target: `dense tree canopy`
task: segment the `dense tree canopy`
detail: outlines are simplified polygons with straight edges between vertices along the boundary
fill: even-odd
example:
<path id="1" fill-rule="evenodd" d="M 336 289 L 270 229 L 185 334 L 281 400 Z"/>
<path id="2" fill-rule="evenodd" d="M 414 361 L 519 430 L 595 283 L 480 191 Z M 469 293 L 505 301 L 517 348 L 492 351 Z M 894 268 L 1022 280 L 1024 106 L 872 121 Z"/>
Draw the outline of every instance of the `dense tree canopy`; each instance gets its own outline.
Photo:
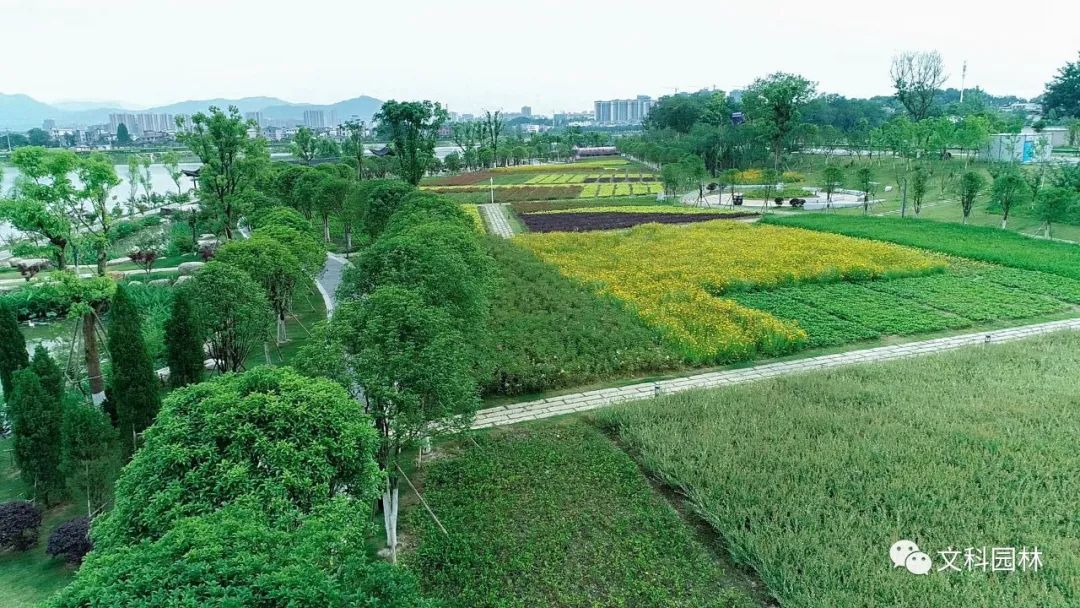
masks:
<path id="1" fill-rule="evenodd" d="M 268 338 L 272 316 L 268 301 L 260 285 L 243 270 L 218 261 L 211 261 L 195 275 L 195 279 L 183 285 L 181 289 L 187 290 L 206 336 L 210 355 L 215 360 L 220 371 L 238 371 L 244 368 L 246 359 L 256 345 Z"/>
<path id="2" fill-rule="evenodd" d="M 373 499 L 380 482 L 374 457 L 378 442 L 370 419 L 343 388 L 327 380 L 305 378 L 289 368 L 258 367 L 248 373 L 227 375 L 174 391 L 166 398 L 156 424 L 145 433 L 145 443 L 122 473 L 116 485 L 115 506 L 94 529 L 94 537 L 100 549 L 158 538 L 183 517 L 208 514 L 225 505 L 250 497 L 267 515 L 294 518 L 294 511 L 309 513 L 342 492 L 362 501 Z"/>
<path id="3" fill-rule="evenodd" d="M 380 132 L 387 137 L 393 147 L 399 166 L 399 175 L 408 183 L 417 185 L 434 160 L 434 149 L 439 130 L 448 117 L 448 113 L 440 103 L 428 101 L 404 102 L 389 100 L 384 103 L 375 118 Z"/>
<path id="4" fill-rule="evenodd" d="M 1046 89 L 1043 95 L 1043 104 L 1045 112 L 1056 116 L 1080 118 L 1080 58 L 1076 61 L 1070 62 L 1060 68 L 1057 75 L 1046 85 Z"/>

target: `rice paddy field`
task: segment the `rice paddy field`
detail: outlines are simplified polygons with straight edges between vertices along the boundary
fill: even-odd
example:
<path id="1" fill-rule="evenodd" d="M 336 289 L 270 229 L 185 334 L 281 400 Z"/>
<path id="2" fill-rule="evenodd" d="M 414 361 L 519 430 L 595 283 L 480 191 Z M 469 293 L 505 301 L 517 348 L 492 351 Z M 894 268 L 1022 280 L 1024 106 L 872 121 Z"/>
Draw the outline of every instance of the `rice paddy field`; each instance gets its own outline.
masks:
<path id="1" fill-rule="evenodd" d="M 1004 345 L 974 347 L 917 359 L 852 367 L 715 390 L 680 394 L 609 410 L 599 415 L 646 470 L 685 495 L 694 512 L 711 525 L 734 561 L 754 570 L 783 608 L 908 606 L 914 608 L 951 606 L 1043 608 L 1080 605 L 1080 526 L 1074 498 L 1080 493 L 1080 458 L 1074 448 L 1080 441 L 1080 337 L 1073 332 Z M 890 561 L 890 546 L 902 539 L 914 542 L 933 564 L 926 576 L 915 575 Z M 1011 561 L 992 560 L 994 547 L 1016 557 Z M 1032 550 L 1040 553 L 1039 568 L 1032 567 Z"/>

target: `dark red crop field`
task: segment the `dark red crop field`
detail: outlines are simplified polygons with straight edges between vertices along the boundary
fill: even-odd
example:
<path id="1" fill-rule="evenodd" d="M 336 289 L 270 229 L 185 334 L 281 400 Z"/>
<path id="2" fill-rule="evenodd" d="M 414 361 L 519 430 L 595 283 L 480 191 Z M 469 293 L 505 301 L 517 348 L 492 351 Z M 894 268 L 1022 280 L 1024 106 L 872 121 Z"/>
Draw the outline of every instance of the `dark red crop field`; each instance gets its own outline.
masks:
<path id="1" fill-rule="evenodd" d="M 627 228 L 646 223 L 680 224 L 716 220 L 726 220 L 756 216 L 752 213 L 710 214 L 658 213 L 591 212 L 569 213 L 521 214 L 521 219 L 531 232 L 577 231 L 591 231 Z"/>

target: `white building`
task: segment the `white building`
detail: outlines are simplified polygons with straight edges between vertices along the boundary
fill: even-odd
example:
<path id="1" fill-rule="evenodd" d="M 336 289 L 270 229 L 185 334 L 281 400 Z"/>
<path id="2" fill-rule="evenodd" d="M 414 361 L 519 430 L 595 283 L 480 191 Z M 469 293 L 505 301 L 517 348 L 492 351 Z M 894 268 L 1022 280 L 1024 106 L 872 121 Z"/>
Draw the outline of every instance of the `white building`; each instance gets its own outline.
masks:
<path id="1" fill-rule="evenodd" d="M 1050 158 L 1053 148 L 1048 135 L 1032 132 L 1014 134 L 1006 133 L 991 135 L 989 143 L 979 155 L 986 160 L 997 162 L 1017 162 L 1025 164 L 1036 162 L 1047 162 Z"/>
<path id="2" fill-rule="evenodd" d="M 598 124 L 605 125 L 626 125 L 641 124 L 655 103 L 649 96 L 640 95 L 633 99 L 611 100 L 598 100 L 594 102 L 595 119 Z"/>
<path id="3" fill-rule="evenodd" d="M 305 110 L 303 113 L 303 125 L 312 129 L 319 129 L 327 127 L 327 123 L 326 112 L 321 110 Z"/>

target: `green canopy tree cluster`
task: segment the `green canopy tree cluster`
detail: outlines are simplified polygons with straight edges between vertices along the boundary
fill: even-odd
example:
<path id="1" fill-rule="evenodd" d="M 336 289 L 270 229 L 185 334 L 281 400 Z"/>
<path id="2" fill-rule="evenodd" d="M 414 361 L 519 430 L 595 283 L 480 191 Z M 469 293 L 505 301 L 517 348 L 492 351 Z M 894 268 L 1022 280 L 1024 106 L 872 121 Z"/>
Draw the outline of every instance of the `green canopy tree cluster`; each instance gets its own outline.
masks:
<path id="1" fill-rule="evenodd" d="M 396 559 L 399 486 L 402 474 L 399 462 L 428 436 L 465 429 L 478 403 L 478 380 L 488 375 L 486 323 L 494 277 L 492 260 L 461 207 L 443 197 L 388 183 L 368 184 L 358 212 L 364 233 L 372 240 L 345 274 L 338 293 L 339 306 L 322 338 L 309 344 L 298 358 L 305 373 L 330 377 L 349 387 L 359 387 L 380 439 L 377 460 L 385 475 L 381 501 L 387 545 L 392 559 Z M 329 360 L 344 361 L 344 365 L 325 365 Z"/>
<path id="2" fill-rule="evenodd" d="M 96 520 L 92 532 L 95 545 L 73 582 L 46 603 L 52 607 L 82 607 L 95 605 L 192 606 L 280 605 L 342 607 L 351 606 L 394 607 L 427 606 L 412 575 L 367 556 L 369 503 L 378 493 L 383 480 L 374 457 L 380 443 L 371 419 L 343 388 L 327 380 L 303 377 L 289 368 L 262 367 L 243 374 L 226 375 L 174 391 L 164 402 L 156 424 L 146 432 L 145 442 L 117 481 L 114 508 Z"/>

